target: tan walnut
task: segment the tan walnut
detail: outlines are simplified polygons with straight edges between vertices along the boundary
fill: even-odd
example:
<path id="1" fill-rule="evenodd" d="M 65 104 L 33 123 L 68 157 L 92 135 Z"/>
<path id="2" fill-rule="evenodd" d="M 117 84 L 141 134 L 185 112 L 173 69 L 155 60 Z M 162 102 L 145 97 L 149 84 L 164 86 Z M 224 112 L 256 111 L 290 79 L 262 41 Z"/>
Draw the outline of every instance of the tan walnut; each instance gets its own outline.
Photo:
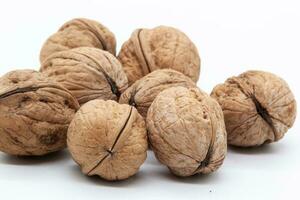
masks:
<path id="1" fill-rule="evenodd" d="M 248 71 L 237 76 L 227 79 L 225 83 L 217 85 L 212 91 L 211 96 L 217 100 L 221 106 L 224 114 L 225 122 L 228 135 L 228 143 L 232 145 L 243 147 L 259 146 L 265 143 L 269 143 L 277 141 L 283 137 L 285 132 L 293 125 L 296 115 L 296 102 L 294 97 L 286 82 L 282 79 L 275 75 L 267 72 L 259 71 Z"/>
<path id="2" fill-rule="evenodd" d="M 68 147 L 74 160 L 76 161 L 81 168 L 83 173 L 90 176 L 93 175 L 98 175 L 107 180 L 120 180 L 125 179 L 137 173 L 140 166 L 146 159 L 147 147 L 147 136 L 145 122 L 134 107 L 124 104 L 118 104 L 116 101 L 92 100 L 81 107 L 72 121 L 68 133 Z"/>
<path id="3" fill-rule="evenodd" d="M 148 109 L 155 98 L 160 92 L 168 88 L 177 86 L 181 86 L 189 88 L 196 87 L 196 85 L 190 78 L 186 76 L 181 73 L 171 69 L 163 69 L 161 70 L 156 70 L 145 76 L 137 81 L 126 90 L 121 96 L 119 100 L 120 103 L 126 103 L 130 105 L 135 106 L 140 114 L 146 119 Z"/>
<path id="4" fill-rule="evenodd" d="M 155 99 L 148 111 L 147 118 L 147 125 L 150 144 L 158 160 L 169 168 L 171 172 L 178 176 L 190 176 L 199 173 L 209 173 L 215 171 L 222 165 L 227 149 L 226 133 L 222 111 L 217 102 L 208 95 L 197 88 L 173 87 L 162 91 Z"/>
<path id="5" fill-rule="evenodd" d="M 70 92 L 54 81 L 38 72 L 31 70 L 16 70 L 8 73 L 0 78 L 0 150 L 8 154 L 25 156 L 38 155 L 42 155 L 65 148 L 66 144 L 66 136 L 68 127 L 79 105 L 75 98 L 73 98 Z"/>
<path id="6" fill-rule="evenodd" d="M 165 68 L 171 68 L 180 72 L 191 78 L 195 83 L 198 80 L 200 71 L 200 58 L 197 49 L 193 43 L 184 33 L 177 29 L 165 26 L 159 26 L 152 29 L 138 29 L 133 32 L 129 40 L 124 43 L 118 56 L 118 58 L 122 64 L 128 77 L 129 83 L 131 85 L 137 80 L 149 73 L 155 70 Z"/>
<path id="7" fill-rule="evenodd" d="M 96 21 L 88 19 L 81 18 L 77 18 L 71 20 L 67 22 L 54 34 L 47 39 L 42 48 L 40 54 L 40 61 L 42 62 L 49 56 L 53 53 L 78 47 L 93 47 L 108 51 L 114 55 L 115 55 L 116 43 L 115 37 L 113 33 L 107 28 L 101 24 Z"/>
<path id="8" fill-rule="evenodd" d="M 80 104 L 82 104 L 90 100 L 96 99 L 113 100 L 117 100 L 121 94 L 128 86 L 126 74 L 125 74 L 119 61 L 111 54 L 105 51 L 99 49 L 88 47 L 80 47 L 74 49 L 57 52 L 48 57 L 42 64 L 40 71 L 53 78 L 69 90 L 77 99 Z"/>

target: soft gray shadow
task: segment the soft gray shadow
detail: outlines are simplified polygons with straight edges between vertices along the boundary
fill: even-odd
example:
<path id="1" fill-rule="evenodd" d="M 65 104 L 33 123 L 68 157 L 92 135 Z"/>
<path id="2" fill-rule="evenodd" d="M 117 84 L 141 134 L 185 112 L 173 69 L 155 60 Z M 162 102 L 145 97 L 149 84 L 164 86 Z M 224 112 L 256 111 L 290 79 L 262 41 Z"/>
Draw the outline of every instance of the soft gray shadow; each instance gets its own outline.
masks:
<path id="1" fill-rule="evenodd" d="M 242 154 L 251 155 L 268 154 L 275 154 L 279 152 L 284 148 L 282 143 L 275 143 L 273 144 L 265 144 L 261 146 L 253 147 L 242 147 L 228 146 L 228 152 L 231 153 Z"/>
<path id="2" fill-rule="evenodd" d="M 54 152 L 46 155 L 40 156 L 14 156 L 6 154 L 1 155 L 0 158 L 0 164 L 15 165 L 42 165 L 69 159 L 70 156 L 66 150 L 61 150 L 63 151 Z"/>
<path id="3" fill-rule="evenodd" d="M 174 181 L 186 184 L 201 184 L 206 185 L 213 184 L 219 182 L 220 182 L 221 177 L 218 172 L 213 173 L 209 174 L 196 174 L 192 176 L 186 177 L 180 177 L 176 176 L 170 172 L 166 170 L 158 172 L 160 176 L 168 180 L 173 181 Z"/>
<path id="4" fill-rule="evenodd" d="M 147 158 L 145 164 L 153 165 L 156 166 L 160 166 L 161 164 L 160 163 L 156 158 L 153 152 L 149 152 L 148 150 L 147 154 Z"/>
<path id="5" fill-rule="evenodd" d="M 153 158 L 146 159 L 148 160 L 144 163 L 146 164 L 156 166 L 161 166 L 162 164 L 157 161 L 155 157 Z"/>
<path id="6" fill-rule="evenodd" d="M 71 175 L 77 180 L 84 183 L 96 185 L 101 186 L 109 187 L 126 188 L 133 186 L 144 179 L 145 179 L 145 174 L 141 171 L 140 171 L 136 174 L 128 179 L 115 181 L 108 181 L 98 176 L 88 176 L 83 174 L 78 166 L 74 164 L 70 168 Z"/>

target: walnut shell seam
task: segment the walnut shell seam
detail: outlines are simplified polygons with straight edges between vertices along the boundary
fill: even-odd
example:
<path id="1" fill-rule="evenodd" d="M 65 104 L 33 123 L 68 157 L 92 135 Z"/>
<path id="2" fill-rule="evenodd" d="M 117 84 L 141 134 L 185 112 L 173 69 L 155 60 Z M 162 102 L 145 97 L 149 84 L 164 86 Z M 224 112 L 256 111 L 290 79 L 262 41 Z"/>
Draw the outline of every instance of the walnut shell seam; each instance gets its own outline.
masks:
<path id="1" fill-rule="evenodd" d="M 71 96 L 71 94 L 64 89 L 56 86 L 56 85 L 49 84 L 47 83 L 48 84 L 37 86 L 21 87 L 19 87 L 13 90 L 6 91 L 0 94 L 0 99 L 2 99 L 10 96 L 13 95 L 20 93 L 32 92 L 36 91 L 40 89 L 47 88 L 52 88 L 65 91 L 67 93 Z M 69 106 L 70 107 L 70 104 L 67 104 L 67 102 L 66 102 L 67 106 Z M 73 108 L 77 109 L 79 108 L 73 107 L 70 108 Z"/>
<path id="2" fill-rule="evenodd" d="M 93 171 L 94 170 L 99 167 L 104 160 L 109 157 L 109 156 L 114 154 L 114 148 L 123 132 L 127 125 L 132 115 L 132 106 L 128 115 L 128 116 L 125 121 L 123 126 L 117 136 L 114 142 L 113 141 L 113 145 L 108 149 L 106 149 L 107 154 L 93 167 L 87 172 L 87 175 L 90 175 Z"/>
<path id="3" fill-rule="evenodd" d="M 83 24 L 85 28 L 86 28 L 92 33 L 93 33 L 103 48 L 103 50 L 107 51 L 107 46 L 104 39 L 103 38 L 95 29 L 83 20 L 79 18 L 77 19 L 75 19 L 79 22 Z M 63 27 L 59 30 L 63 30 L 65 28 Z"/>
<path id="4" fill-rule="evenodd" d="M 96 68 L 92 66 L 87 63 L 85 63 L 87 68 L 93 71 L 100 71 L 104 76 L 107 82 L 110 86 L 112 93 L 116 95 L 118 99 L 120 97 L 121 93 L 115 82 L 105 71 L 101 65 L 94 57 L 81 52 L 75 51 L 76 50 L 72 51 L 77 54 L 85 57 L 93 61 L 99 68 L 97 70 Z M 73 60 L 78 62 L 82 62 L 78 59 L 74 58 L 64 57 L 60 55 L 59 57 L 52 56 L 51 58 L 53 59 L 60 58 L 64 59 Z M 105 54 L 103 54 L 106 59 L 110 64 L 111 62 L 107 57 Z"/>
<path id="5" fill-rule="evenodd" d="M 249 91 L 251 91 L 245 83 L 238 79 L 234 77 L 230 79 L 233 83 L 237 84 L 238 87 L 241 91 L 243 93 L 252 100 L 255 106 L 257 113 L 256 115 L 259 115 L 270 127 L 273 132 L 275 142 L 276 141 L 278 140 L 276 132 L 277 132 L 273 124 L 272 119 L 273 118 L 269 113 L 266 108 L 264 108 L 258 100 L 255 95 L 255 89 L 253 86 L 253 93 Z M 287 124 L 282 123 L 285 125 Z M 267 140 L 266 142 L 268 142 Z"/>
<path id="6" fill-rule="evenodd" d="M 137 44 L 135 46 L 136 51 L 138 54 L 138 58 L 140 61 L 142 65 L 142 71 L 144 75 L 145 75 L 151 72 L 151 69 L 150 64 L 147 59 L 146 56 L 144 49 L 142 45 L 141 38 L 141 32 L 144 30 L 142 29 L 138 29 L 137 32 Z"/>

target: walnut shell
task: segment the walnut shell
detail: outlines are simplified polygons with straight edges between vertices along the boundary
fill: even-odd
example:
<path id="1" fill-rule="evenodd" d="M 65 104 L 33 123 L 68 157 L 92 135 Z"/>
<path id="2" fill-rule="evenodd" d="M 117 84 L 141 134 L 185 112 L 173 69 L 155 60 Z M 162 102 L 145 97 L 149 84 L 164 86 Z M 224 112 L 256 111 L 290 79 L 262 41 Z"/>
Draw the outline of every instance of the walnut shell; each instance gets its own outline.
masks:
<path id="1" fill-rule="evenodd" d="M 199 173 L 209 173 L 218 169 L 223 162 L 227 150 L 226 133 L 222 110 L 216 101 L 206 94 L 197 88 L 172 87 L 161 92 L 156 98 L 148 110 L 147 119 L 148 134 L 151 146 L 157 159 L 169 168 L 172 173 L 179 176 L 190 176 Z"/>
<path id="2" fill-rule="evenodd" d="M 111 54 L 105 51 L 99 49 L 88 47 L 81 47 L 69 50 L 57 52 L 48 57 L 42 64 L 40 71 L 53 78 L 69 90 L 77 99 L 80 104 L 83 104 L 88 101 L 94 99 L 117 100 L 121 94 L 128 86 L 126 74 L 125 74 L 119 61 Z"/>
<path id="3" fill-rule="evenodd" d="M 53 53 L 60 51 L 66 50 L 79 47 L 93 47 L 108 51 L 114 55 L 116 50 L 116 42 L 114 34 L 107 28 L 101 24 L 96 21 L 88 19 L 81 18 L 77 18 L 71 20 L 67 22 L 54 34 L 47 39 L 42 48 L 40 54 L 40 59 L 41 63 L 49 56 Z"/>
<path id="4" fill-rule="evenodd" d="M 156 70 L 137 81 L 126 90 L 121 96 L 119 100 L 120 103 L 126 103 L 130 105 L 135 106 L 140 114 L 146 119 L 148 109 L 155 98 L 160 92 L 168 88 L 177 86 L 181 86 L 189 88 L 197 87 L 195 83 L 188 77 L 179 72 L 169 69 L 163 69 L 161 70 Z"/>
<path id="5" fill-rule="evenodd" d="M 81 107 L 72 121 L 68 133 L 68 146 L 74 160 L 78 163 L 81 168 L 83 173 L 90 176 L 93 175 L 98 175 L 107 180 L 118 180 L 125 179 L 137 173 L 140 166 L 146 159 L 147 147 L 147 138 L 145 122 L 134 107 L 124 104 L 119 104 L 114 101 L 92 100 Z"/>
<path id="6" fill-rule="evenodd" d="M 228 143 L 232 145 L 243 147 L 259 146 L 265 143 L 269 143 L 277 141 L 283 137 L 285 132 L 293 125 L 296 115 L 296 102 L 294 97 L 286 82 L 282 79 L 275 75 L 267 72 L 259 71 L 248 71 L 237 76 L 227 79 L 225 83 L 217 85 L 210 95 L 218 101 L 222 108 L 224 115 L 226 127 L 228 134 Z"/>
<path id="7" fill-rule="evenodd" d="M 6 153 L 14 155 L 42 155 L 65 148 L 66 144 L 66 139 L 67 129 L 79 105 L 75 98 L 73 98 L 70 92 L 54 81 L 38 72 L 31 70 L 16 70 L 8 73 L 0 78 L 0 150 Z"/>
<path id="8" fill-rule="evenodd" d="M 177 29 L 165 26 L 160 26 L 152 29 L 138 29 L 133 32 L 129 40 L 124 43 L 118 56 L 118 58 L 122 64 L 129 81 L 129 85 L 133 84 L 137 80 L 149 73 L 155 70 L 165 68 L 170 68 L 180 72 L 191 78 L 195 83 L 198 80 L 200 71 L 200 58 L 197 49 L 193 43 L 184 33 Z"/>

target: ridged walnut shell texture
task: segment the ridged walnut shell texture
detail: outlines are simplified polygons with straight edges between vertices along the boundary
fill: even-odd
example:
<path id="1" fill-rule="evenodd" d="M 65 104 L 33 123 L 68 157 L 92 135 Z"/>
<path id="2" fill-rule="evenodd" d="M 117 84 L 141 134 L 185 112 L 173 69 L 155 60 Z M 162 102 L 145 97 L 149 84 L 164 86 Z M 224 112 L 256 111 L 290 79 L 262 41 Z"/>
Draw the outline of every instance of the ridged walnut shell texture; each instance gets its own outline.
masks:
<path id="1" fill-rule="evenodd" d="M 283 137 L 285 132 L 293 125 L 296 115 L 296 102 L 294 97 L 286 82 L 282 79 L 275 75 L 267 72 L 259 71 L 248 71 L 238 76 L 227 79 L 225 83 L 217 85 L 212 91 L 211 96 L 217 100 L 221 106 L 223 110 L 228 137 L 228 143 L 232 145 L 243 147 L 259 146 L 265 143 L 269 143 L 277 141 Z"/>
<path id="2" fill-rule="evenodd" d="M 199 173 L 206 174 L 217 170 L 223 162 L 227 150 L 226 133 L 222 110 L 216 101 L 206 94 L 197 88 L 188 89 L 183 87 L 172 87 L 161 92 L 156 98 L 148 110 L 147 119 L 147 124 L 149 140 L 156 157 L 160 162 L 168 167 L 173 174 L 180 176 L 190 176 Z"/>
<path id="3" fill-rule="evenodd" d="M 41 73 L 31 70 L 16 70 L 8 73 L 0 78 L 0 150 L 6 153 L 14 155 L 42 155 L 65 148 L 66 144 L 66 136 L 68 127 L 76 111 L 79 107 L 78 103 L 67 90 L 51 79 L 42 75 Z"/>
<path id="4" fill-rule="evenodd" d="M 124 43 L 118 56 L 118 58 L 122 64 L 129 80 L 129 85 L 133 84 L 137 80 L 155 70 L 165 68 L 170 68 L 180 72 L 191 78 L 195 83 L 198 80 L 200 71 L 200 58 L 197 49 L 191 40 L 182 32 L 175 28 L 164 26 L 160 26 L 152 29 L 138 29 L 133 32 L 129 40 Z"/>
<path id="5" fill-rule="evenodd" d="M 114 100 L 118 100 L 120 95 L 128 87 L 126 74 L 125 74 L 119 61 L 111 54 L 105 51 L 99 49 L 88 47 L 81 47 L 69 50 L 57 52 L 48 57 L 42 64 L 40 71 L 53 78 L 69 90 L 77 99 L 81 105 L 91 100 L 95 99 Z"/>
<path id="6" fill-rule="evenodd" d="M 126 103 L 130 105 L 135 106 L 140 114 L 146 119 L 148 109 L 158 94 L 162 91 L 168 88 L 177 86 L 181 86 L 189 88 L 197 87 L 195 83 L 188 77 L 179 72 L 169 69 L 158 70 L 154 71 L 137 81 L 126 90 L 121 96 L 119 100 L 120 103 Z"/>
<path id="7" fill-rule="evenodd" d="M 98 175 L 107 180 L 120 180 L 125 179 L 137 173 L 140 166 L 146 159 L 147 147 L 147 136 L 145 122 L 134 107 L 124 104 L 119 104 L 114 101 L 93 100 L 83 105 L 77 113 L 71 123 L 68 133 L 68 146 L 74 160 L 78 163 L 81 168 L 83 173 L 90 176 L 93 175 Z"/>
<path id="8" fill-rule="evenodd" d="M 44 43 L 40 53 L 40 59 L 41 63 L 49 56 L 53 53 L 60 51 L 66 50 L 79 47 L 93 47 L 108 51 L 114 55 L 116 50 L 116 42 L 114 34 L 107 28 L 101 24 L 96 21 L 88 19 L 80 18 L 76 18 L 65 23 L 58 31 L 58 32 L 49 37 L 45 43 Z"/>

